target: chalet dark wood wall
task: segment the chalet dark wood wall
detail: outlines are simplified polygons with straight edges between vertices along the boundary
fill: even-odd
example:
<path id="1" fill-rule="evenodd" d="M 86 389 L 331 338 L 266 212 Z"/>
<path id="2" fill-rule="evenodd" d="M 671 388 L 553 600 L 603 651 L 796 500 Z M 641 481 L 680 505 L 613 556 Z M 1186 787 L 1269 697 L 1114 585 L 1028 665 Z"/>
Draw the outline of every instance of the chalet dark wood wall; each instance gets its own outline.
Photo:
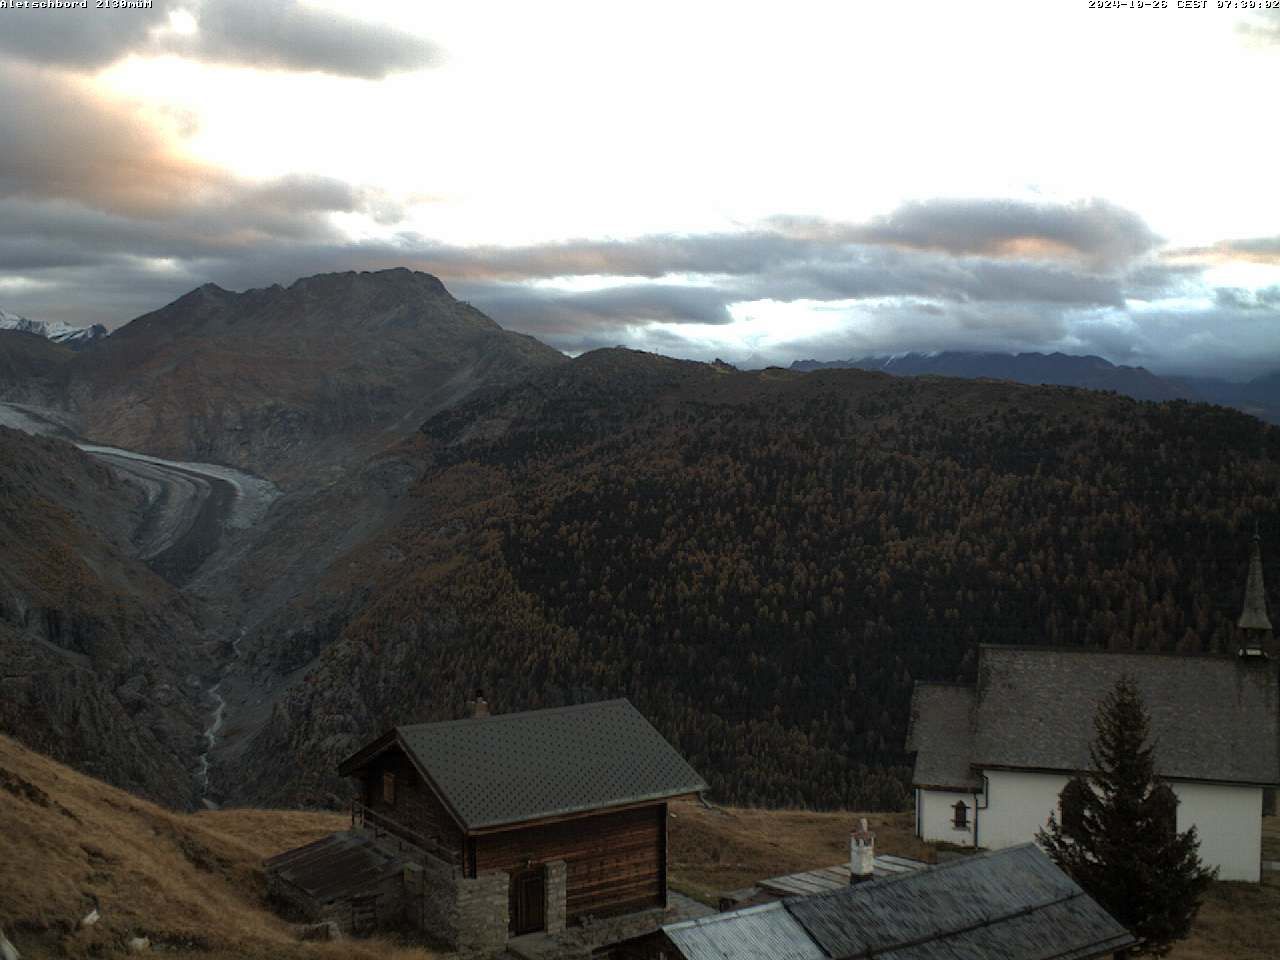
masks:
<path id="1" fill-rule="evenodd" d="M 514 829 L 475 837 L 468 865 L 470 871 L 502 870 L 511 873 L 554 860 L 565 860 L 567 868 L 566 890 L 567 918 L 570 922 L 587 915 L 602 916 L 664 905 L 666 880 L 666 803 L 613 813 L 598 813 L 555 823 L 529 825 Z"/>
<path id="2" fill-rule="evenodd" d="M 391 749 L 371 762 L 362 774 L 364 803 L 374 812 L 392 819 L 410 830 L 436 840 L 443 846 L 461 856 L 464 846 L 463 835 L 457 824 L 405 754 L 397 749 Z M 395 795 L 393 804 L 387 804 L 383 797 L 383 777 L 389 772 L 395 775 Z"/>

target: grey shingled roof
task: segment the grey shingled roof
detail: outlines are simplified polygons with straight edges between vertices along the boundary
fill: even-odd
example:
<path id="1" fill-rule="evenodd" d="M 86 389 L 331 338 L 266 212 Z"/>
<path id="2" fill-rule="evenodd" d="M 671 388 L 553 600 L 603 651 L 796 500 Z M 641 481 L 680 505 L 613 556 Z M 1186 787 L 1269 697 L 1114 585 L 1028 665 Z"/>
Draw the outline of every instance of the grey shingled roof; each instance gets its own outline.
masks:
<path id="1" fill-rule="evenodd" d="M 939 787 L 960 790 L 975 790 L 978 785 L 970 764 L 970 752 L 972 745 L 971 716 L 975 699 L 975 688 L 970 685 L 931 683 L 917 683 L 913 693 L 907 750 L 916 754 L 913 784 L 922 787 Z"/>
<path id="2" fill-rule="evenodd" d="M 266 860 L 264 866 L 267 873 L 279 877 L 322 904 L 350 897 L 402 870 L 402 863 L 365 837 L 348 831 L 335 833 L 306 845 L 284 852 Z"/>
<path id="3" fill-rule="evenodd" d="M 666 926 L 662 930 L 686 960 L 826 960 L 826 956 L 780 902 L 766 904 Z"/>
<path id="4" fill-rule="evenodd" d="M 849 960 L 872 956 L 889 960 L 936 960 L 959 957 L 997 957 L 1013 960 L 1082 960 L 1112 952 L 1135 942 L 1129 933 L 1032 843 L 959 860 L 934 869 L 862 884 L 834 893 L 787 899 L 783 905 L 830 958 Z"/>
<path id="5" fill-rule="evenodd" d="M 1123 673 L 1134 678 L 1150 715 L 1157 774 L 1167 778 L 1262 784 L 1280 784 L 1279 692 L 1275 662 L 1152 654 L 1115 654 L 1096 651 L 1047 648 L 984 646 L 980 651 L 971 761 L 975 766 L 1036 768 L 1069 771 L 1088 769 L 1096 707 Z"/>
<path id="6" fill-rule="evenodd" d="M 406 725 L 396 728 L 398 739 L 438 789 L 466 831 L 704 791 L 708 786 L 680 755 L 626 699 L 619 699 L 575 706 L 437 723 Z"/>

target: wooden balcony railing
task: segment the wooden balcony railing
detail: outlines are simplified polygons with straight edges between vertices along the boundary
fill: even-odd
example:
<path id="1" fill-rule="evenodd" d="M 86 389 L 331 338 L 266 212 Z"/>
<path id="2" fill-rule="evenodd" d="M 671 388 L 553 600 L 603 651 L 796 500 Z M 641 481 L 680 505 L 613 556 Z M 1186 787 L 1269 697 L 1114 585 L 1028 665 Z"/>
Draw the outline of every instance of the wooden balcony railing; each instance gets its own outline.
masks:
<path id="1" fill-rule="evenodd" d="M 353 829 L 364 828 L 371 830 L 377 838 L 386 835 L 394 836 L 402 842 L 407 843 L 455 868 L 460 865 L 460 860 L 457 852 L 443 845 L 437 840 L 405 826 L 393 818 L 373 810 L 358 800 L 353 800 L 351 809 L 352 825 Z"/>

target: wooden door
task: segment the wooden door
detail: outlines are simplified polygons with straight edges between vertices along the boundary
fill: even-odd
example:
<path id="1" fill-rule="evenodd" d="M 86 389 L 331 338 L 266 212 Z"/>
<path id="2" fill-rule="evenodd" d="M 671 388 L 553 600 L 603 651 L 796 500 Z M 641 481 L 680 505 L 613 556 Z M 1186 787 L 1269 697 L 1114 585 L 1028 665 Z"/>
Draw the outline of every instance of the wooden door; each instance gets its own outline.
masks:
<path id="1" fill-rule="evenodd" d="M 545 892 L 544 871 L 542 867 L 513 873 L 511 877 L 510 896 L 510 927 L 513 935 L 520 935 L 545 929 Z"/>

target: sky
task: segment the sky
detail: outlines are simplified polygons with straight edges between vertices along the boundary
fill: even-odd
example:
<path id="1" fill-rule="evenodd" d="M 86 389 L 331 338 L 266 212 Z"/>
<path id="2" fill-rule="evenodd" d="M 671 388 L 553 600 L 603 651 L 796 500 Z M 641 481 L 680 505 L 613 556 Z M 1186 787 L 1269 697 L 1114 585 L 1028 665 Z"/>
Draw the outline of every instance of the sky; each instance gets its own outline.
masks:
<path id="1" fill-rule="evenodd" d="M 325 272 L 405 266 L 430 272 L 499 322 L 571 353 L 620 344 L 676 356 L 754 364 L 948 349 L 1088 353 L 1162 372 L 1243 378 L 1280 368 L 1280 126 L 1272 117 L 1280 71 L 1280 13 L 1165 7 L 1090 9 L 1087 0 L 872 3 L 509 2 L 156 0 L 150 9 L 30 9 L 0 3 L 0 308 L 34 318 L 115 327 L 209 281 L 237 291 Z"/>

